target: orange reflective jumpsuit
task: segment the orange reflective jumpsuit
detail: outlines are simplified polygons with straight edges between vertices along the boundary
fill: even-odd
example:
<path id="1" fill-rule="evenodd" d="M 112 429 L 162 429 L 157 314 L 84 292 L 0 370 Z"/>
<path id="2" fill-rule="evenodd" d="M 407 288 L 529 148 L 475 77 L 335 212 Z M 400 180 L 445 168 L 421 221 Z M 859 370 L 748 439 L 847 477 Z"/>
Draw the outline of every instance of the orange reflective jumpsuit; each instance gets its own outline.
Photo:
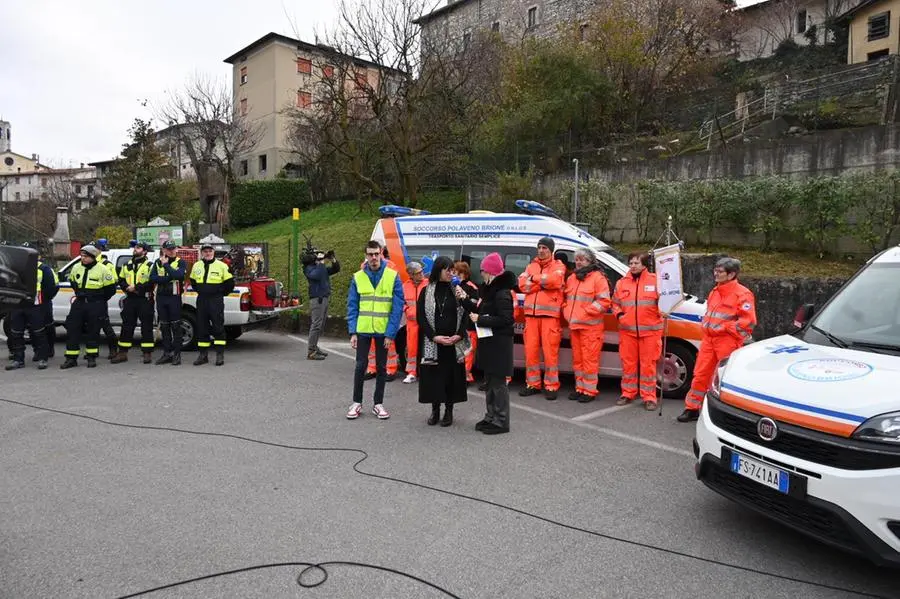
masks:
<path id="1" fill-rule="evenodd" d="M 544 359 L 544 388 L 548 391 L 557 391 L 560 387 L 558 371 L 558 357 L 561 338 L 561 308 L 564 299 L 565 267 L 561 261 L 554 259 L 542 260 L 535 258 L 518 280 L 520 290 L 525 294 L 524 310 L 525 318 L 524 337 L 527 387 L 541 389 L 541 352 Z"/>
<path id="2" fill-rule="evenodd" d="M 389 376 L 395 376 L 399 368 L 399 357 L 396 348 L 396 344 L 393 340 L 388 349 L 388 354 L 386 366 L 386 374 Z M 376 374 L 375 349 L 375 339 L 373 338 L 369 349 L 367 369 L 367 374 Z M 385 259 L 388 268 L 397 270 L 395 264 L 390 260 Z M 361 271 L 366 265 L 364 260 L 360 267 Z"/>
<path id="3" fill-rule="evenodd" d="M 609 311 L 611 303 L 608 280 L 602 272 L 596 270 L 588 273 L 581 281 L 574 272 L 568 278 L 565 291 L 565 303 L 563 309 L 563 317 L 570 329 L 573 366 L 576 383 L 576 392 L 586 396 L 593 397 L 597 395 L 598 374 L 604 337 L 604 315 Z"/>
<path id="4" fill-rule="evenodd" d="M 702 321 L 704 334 L 696 361 L 691 388 L 685 400 L 686 409 L 700 410 L 718 363 L 751 339 L 753 329 L 757 323 L 755 309 L 755 297 L 751 291 L 734 279 L 714 286 L 707 300 L 707 309 Z"/>
<path id="5" fill-rule="evenodd" d="M 656 402 L 657 369 L 662 350 L 662 337 L 663 331 L 662 316 L 658 308 L 658 294 L 656 274 L 644 269 L 637 278 L 630 272 L 625 274 L 617 283 L 612 302 L 618 321 L 620 358 L 622 363 L 621 396 L 631 400 L 636 399 L 639 394 L 642 400 Z"/>
<path id="6" fill-rule="evenodd" d="M 409 278 L 403 285 L 405 304 L 404 312 L 407 320 L 406 325 L 406 355 L 407 359 L 406 366 L 406 373 L 413 376 L 417 376 L 416 361 L 417 361 L 418 339 L 419 327 L 417 321 L 417 302 L 420 292 L 428 285 L 428 278 L 424 278 L 417 285 Z"/>

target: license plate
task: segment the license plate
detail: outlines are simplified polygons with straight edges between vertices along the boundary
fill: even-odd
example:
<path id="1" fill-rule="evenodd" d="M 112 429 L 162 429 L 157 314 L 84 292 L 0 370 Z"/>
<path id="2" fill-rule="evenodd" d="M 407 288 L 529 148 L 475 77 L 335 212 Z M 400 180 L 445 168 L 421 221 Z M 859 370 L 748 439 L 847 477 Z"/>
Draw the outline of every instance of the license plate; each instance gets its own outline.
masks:
<path id="1" fill-rule="evenodd" d="M 770 465 L 735 452 L 732 452 L 730 468 L 732 472 L 755 481 L 761 484 L 785 494 L 789 492 L 790 477 L 786 471 L 776 468 Z"/>

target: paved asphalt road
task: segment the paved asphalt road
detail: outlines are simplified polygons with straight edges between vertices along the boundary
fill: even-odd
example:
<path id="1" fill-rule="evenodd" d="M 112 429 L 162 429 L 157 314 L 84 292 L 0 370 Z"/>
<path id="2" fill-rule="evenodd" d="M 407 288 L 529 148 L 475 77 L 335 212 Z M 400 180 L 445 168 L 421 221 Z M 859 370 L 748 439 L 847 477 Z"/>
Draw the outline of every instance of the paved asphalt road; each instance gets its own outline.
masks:
<path id="1" fill-rule="evenodd" d="M 228 438 L 116 426 L 0 402 L 0 598 L 114 598 L 188 578 L 265 563 L 355 561 L 406 571 L 464 598 L 735 597 L 829 598 L 858 596 L 736 569 L 645 547 L 650 545 L 749 568 L 885 596 L 900 596 L 899 576 L 806 539 L 717 496 L 693 478 L 692 427 L 674 422 L 681 404 L 667 401 L 662 418 L 636 407 L 614 408 L 615 383 L 608 381 L 601 399 L 591 404 L 514 397 L 511 434 L 489 437 L 473 431 L 483 412 L 482 394 L 473 390 L 452 428 L 426 427 L 427 407 L 417 404 L 415 386 L 389 383 L 387 403 L 393 418 L 380 422 L 371 413 L 371 383 L 367 383 L 364 415 L 357 422 L 344 419 L 350 401 L 352 365 L 346 340 L 324 343 L 333 353 L 325 362 L 308 362 L 300 338 L 256 331 L 233 343 L 224 368 L 182 366 L 111 365 L 104 359 L 96 370 L 59 371 L 57 357 L 51 370 L 0 372 L 0 397 L 126 424 L 226 433 L 287 445 L 361 448 L 370 454 L 358 469 L 469 495 L 633 543 L 572 530 L 493 505 L 353 472 L 359 453 L 298 451 Z M 334 565 L 322 587 L 301 590 L 294 581 L 299 568 L 268 569 L 213 579 L 147 595 L 156 599 L 177 597 L 320 598 L 435 598 L 447 596 L 420 583 L 381 571 Z"/>

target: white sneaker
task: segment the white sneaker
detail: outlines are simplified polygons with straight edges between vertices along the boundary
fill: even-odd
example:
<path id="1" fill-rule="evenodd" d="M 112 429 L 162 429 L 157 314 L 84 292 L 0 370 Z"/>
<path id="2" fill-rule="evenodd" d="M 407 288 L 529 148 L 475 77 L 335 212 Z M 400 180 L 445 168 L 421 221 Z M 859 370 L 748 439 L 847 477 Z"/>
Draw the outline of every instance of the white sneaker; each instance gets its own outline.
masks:
<path id="1" fill-rule="evenodd" d="M 382 404 L 376 404 L 373 408 L 373 413 L 380 419 L 389 419 L 390 415 L 383 406 Z"/>
<path id="2" fill-rule="evenodd" d="M 354 402 L 350 407 L 348 412 L 346 416 L 349 419 L 355 419 L 359 417 L 361 413 L 362 405 L 361 403 Z"/>
<path id="3" fill-rule="evenodd" d="M 409 384 L 417 382 L 418 378 L 414 375 L 410 374 L 406 376 L 406 377 L 402 382 L 405 384 Z"/>

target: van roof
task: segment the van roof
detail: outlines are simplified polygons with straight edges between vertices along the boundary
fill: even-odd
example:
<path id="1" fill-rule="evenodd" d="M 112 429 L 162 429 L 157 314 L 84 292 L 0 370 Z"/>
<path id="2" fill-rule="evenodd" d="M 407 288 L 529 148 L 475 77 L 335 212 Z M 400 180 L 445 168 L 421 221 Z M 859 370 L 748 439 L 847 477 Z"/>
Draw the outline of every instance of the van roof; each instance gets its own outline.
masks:
<path id="1" fill-rule="evenodd" d="M 873 261 L 875 263 L 900 263 L 900 245 L 897 245 L 876 256 Z"/>
<path id="2" fill-rule="evenodd" d="M 535 244 L 540 237 L 549 236 L 558 242 L 565 241 L 578 246 L 586 246 L 603 251 L 612 249 L 610 246 L 587 232 L 565 221 L 553 217 L 512 213 L 476 214 L 459 213 L 452 214 L 408 216 L 380 219 L 379 224 L 383 226 L 387 221 L 393 221 L 396 225 L 399 236 L 403 239 L 409 241 L 418 237 L 426 238 L 431 242 L 444 238 L 451 240 L 464 239 L 468 241 L 481 240 L 501 241 L 508 237 L 533 237 Z"/>

